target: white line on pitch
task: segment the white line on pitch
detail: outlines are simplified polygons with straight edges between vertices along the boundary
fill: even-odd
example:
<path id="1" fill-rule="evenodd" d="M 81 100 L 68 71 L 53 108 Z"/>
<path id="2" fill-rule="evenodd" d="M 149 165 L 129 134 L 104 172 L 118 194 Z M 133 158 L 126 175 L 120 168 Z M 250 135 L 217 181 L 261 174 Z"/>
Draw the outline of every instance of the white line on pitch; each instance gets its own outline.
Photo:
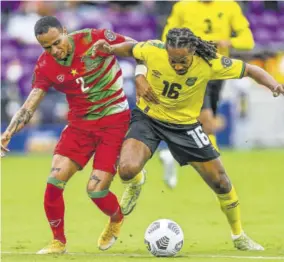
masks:
<path id="1" fill-rule="evenodd" d="M 284 257 L 276 256 L 246 256 L 226 255 L 215 255 L 211 254 L 209 255 L 195 254 L 181 254 L 180 258 L 181 257 L 206 258 L 224 258 L 243 259 L 247 259 L 274 260 L 284 260 Z M 67 255 L 82 256 L 88 256 L 115 257 L 115 256 L 120 257 L 151 257 L 150 255 L 146 255 L 134 253 L 128 253 L 130 254 L 124 253 L 108 253 L 110 254 L 104 253 L 93 253 L 73 252 L 69 253 L 69 252 L 65 254 Z M 1 254 L 14 255 L 35 255 L 35 253 L 31 252 L 18 252 L 6 251 L 2 251 Z"/>

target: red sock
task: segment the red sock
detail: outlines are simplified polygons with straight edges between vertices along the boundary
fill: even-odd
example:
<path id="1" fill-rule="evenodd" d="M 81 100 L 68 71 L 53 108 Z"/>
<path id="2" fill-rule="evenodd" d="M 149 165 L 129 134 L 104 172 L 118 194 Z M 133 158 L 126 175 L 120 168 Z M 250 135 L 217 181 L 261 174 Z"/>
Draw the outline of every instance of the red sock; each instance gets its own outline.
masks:
<path id="1" fill-rule="evenodd" d="M 46 215 L 53 233 L 54 239 L 60 240 L 62 243 L 66 243 L 66 240 L 64 232 L 64 214 L 65 208 L 63 196 L 63 189 L 61 189 L 57 187 L 52 184 L 47 184 L 47 185 L 44 198 L 44 206 Z"/>
<path id="2" fill-rule="evenodd" d="M 111 221 L 113 221 L 117 222 L 122 220 L 123 219 L 123 215 L 121 211 L 121 209 L 116 196 L 111 192 L 109 191 L 107 195 L 105 197 L 99 198 L 92 198 L 92 200 L 103 213 L 107 215 L 111 218 Z"/>

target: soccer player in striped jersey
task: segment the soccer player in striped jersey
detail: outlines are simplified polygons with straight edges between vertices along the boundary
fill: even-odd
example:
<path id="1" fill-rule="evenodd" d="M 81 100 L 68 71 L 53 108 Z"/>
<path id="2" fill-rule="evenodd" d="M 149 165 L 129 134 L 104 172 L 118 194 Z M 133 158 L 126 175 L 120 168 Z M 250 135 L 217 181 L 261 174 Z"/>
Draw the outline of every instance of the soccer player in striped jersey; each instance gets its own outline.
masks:
<path id="1" fill-rule="evenodd" d="M 98 246 L 102 251 L 111 247 L 117 239 L 123 220 L 123 215 L 116 196 L 109 189 L 116 171 L 116 165 L 122 143 L 129 125 L 130 113 L 127 100 L 123 90 L 122 72 L 116 58 L 112 55 L 103 52 L 93 53 L 93 44 L 101 38 L 111 44 L 116 44 L 133 40 L 108 30 L 86 29 L 68 34 L 66 30 L 55 17 L 47 16 L 37 21 L 34 28 L 36 38 L 45 51 L 40 56 L 35 67 L 31 92 L 24 104 L 15 115 L 1 138 L 1 156 L 8 151 L 7 146 L 12 136 L 19 131 L 29 122 L 40 102 L 51 87 L 65 94 L 69 105 L 68 124 L 62 133 L 54 152 L 50 174 L 48 178 L 44 198 L 44 204 L 45 212 L 53 234 L 53 240 L 49 245 L 39 251 L 38 254 L 62 253 L 66 252 L 66 239 L 64 231 L 64 204 L 63 193 L 65 185 L 73 175 L 84 167 L 94 154 L 93 167 L 87 186 L 87 193 L 94 204 L 105 214 L 110 218 L 98 241 Z"/>

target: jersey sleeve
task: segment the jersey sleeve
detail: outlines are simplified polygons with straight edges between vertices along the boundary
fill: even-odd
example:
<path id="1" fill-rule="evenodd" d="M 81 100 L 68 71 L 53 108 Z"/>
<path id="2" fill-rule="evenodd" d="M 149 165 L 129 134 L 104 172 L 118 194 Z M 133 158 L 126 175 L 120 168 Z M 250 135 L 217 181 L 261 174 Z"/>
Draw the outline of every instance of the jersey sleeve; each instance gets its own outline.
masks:
<path id="1" fill-rule="evenodd" d="M 252 33 L 249 27 L 249 23 L 247 19 L 242 12 L 242 11 L 238 3 L 234 2 L 232 2 L 232 9 L 231 7 L 232 12 L 230 21 L 231 27 L 236 33 L 236 37 L 232 37 L 231 40 L 232 46 L 237 49 L 251 50 L 254 46 L 255 45 Z"/>
<path id="2" fill-rule="evenodd" d="M 232 79 L 241 78 L 244 76 L 245 68 L 245 64 L 242 60 L 232 59 L 224 56 L 218 55 L 218 58 L 210 61 L 212 65 L 211 70 L 211 79 L 209 80 L 215 80 Z"/>
<path id="3" fill-rule="evenodd" d="M 232 11 L 231 20 L 231 25 L 233 30 L 237 32 L 242 30 L 248 27 L 249 27 L 249 23 L 247 19 L 242 12 L 241 8 L 238 3 L 234 2 L 231 2 L 232 6 L 231 11 Z"/>
<path id="4" fill-rule="evenodd" d="M 164 48 L 164 43 L 158 40 L 150 40 L 146 42 L 140 42 L 135 45 L 132 50 L 132 51 L 134 58 L 147 62 L 152 53 L 155 52 L 155 48 Z"/>
<path id="5" fill-rule="evenodd" d="M 107 41 L 108 43 L 113 44 L 118 44 L 126 41 L 124 36 L 113 32 L 112 30 L 106 29 L 101 29 L 97 30 L 95 29 L 94 28 L 93 33 L 97 34 L 97 35 L 99 39 L 103 39 Z"/>
<path id="6" fill-rule="evenodd" d="M 45 76 L 41 68 L 37 65 L 36 66 L 33 73 L 32 84 L 32 88 L 38 88 L 43 90 L 47 92 L 50 87 L 52 86 L 52 82 Z"/>

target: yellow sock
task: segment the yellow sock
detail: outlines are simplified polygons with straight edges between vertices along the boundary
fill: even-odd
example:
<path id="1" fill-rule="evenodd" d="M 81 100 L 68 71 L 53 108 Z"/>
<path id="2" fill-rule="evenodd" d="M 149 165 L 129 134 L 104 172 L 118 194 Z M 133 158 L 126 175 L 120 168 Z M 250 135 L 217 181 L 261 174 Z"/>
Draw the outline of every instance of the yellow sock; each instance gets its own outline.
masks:
<path id="1" fill-rule="evenodd" d="M 217 194 L 220 204 L 222 210 L 226 216 L 229 223 L 231 227 L 231 230 L 234 235 L 240 235 L 242 231 L 241 221 L 240 216 L 240 208 L 239 204 L 238 197 L 234 188 L 233 186 L 231 190 L 229 193 L 225 194 Z"/>
<path id="2" fill-rule="evenodd" d="M 209 138 L 213 146 L 217 151 L 218 152 L 219 152 L 219 148 L 217 144 L 217 140 L 215 135 L 211 134 L 210 133 Z"/>
<path id="3" fill-rule="evenodd" d="M 136 176 L 131 179 L 127 181 L 121 181 L 125 184 L 139 185 L 143 183 L 144 176 L 142 172 L 143 171 L 139 172 Z"/>

